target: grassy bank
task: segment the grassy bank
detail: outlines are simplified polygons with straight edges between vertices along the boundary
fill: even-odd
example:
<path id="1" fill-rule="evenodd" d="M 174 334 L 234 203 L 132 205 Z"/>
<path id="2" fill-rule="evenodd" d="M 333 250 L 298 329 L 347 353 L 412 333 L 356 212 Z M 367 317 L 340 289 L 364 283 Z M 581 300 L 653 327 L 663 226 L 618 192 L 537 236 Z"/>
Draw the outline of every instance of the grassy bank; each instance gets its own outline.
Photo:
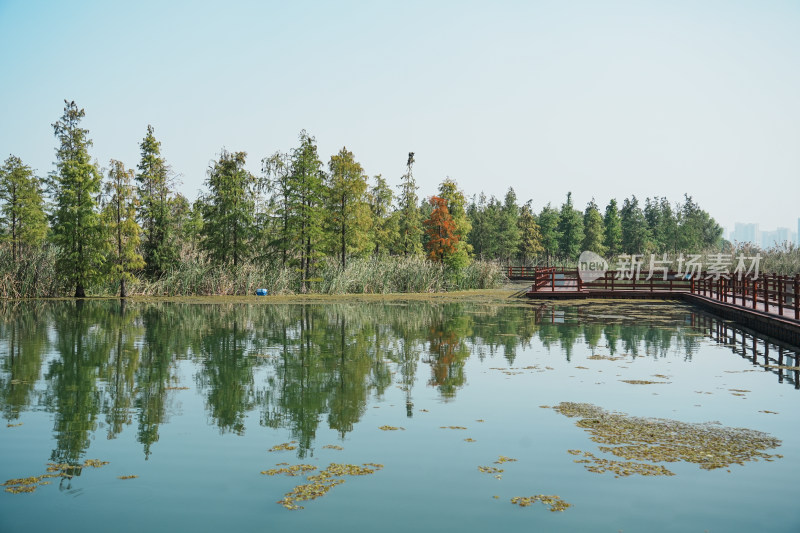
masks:
<path id="1" fill-rule="evenodd" d="M 253 295 L 257 288 L 265 288 L 272 295 L 319 294 L 331 295 L 348 294 L 433 293 L 476 289 L 490 289 L 498 287 L 505 279 L 502 269 L 496 263 L 476 261 L 457 272 L 441 264 L 414 257 L 393 257 L 353 259 L 344 268 L 336 261 L 322 261 L 312 279 L 303 281 L 298 270 L 278 264 L 250 262 L 233 267 L 214 264 L 201 257 L 184 258 L 179 265 L 155 280 L 139 275 L 128 283 L 128 295 L 133 296 L 218 296 Z M 0 296 L 7 298 L 30 298 L 71 296 L 74 288 L 56 274 L 54 249 L 48 246 L 30 252 L 15 263 L 5 248 L 0 251 Z M 93 296 L 115 296 L 119 289 L 117 283 L 107 280 L 90 288 L 89 294 Z"/>

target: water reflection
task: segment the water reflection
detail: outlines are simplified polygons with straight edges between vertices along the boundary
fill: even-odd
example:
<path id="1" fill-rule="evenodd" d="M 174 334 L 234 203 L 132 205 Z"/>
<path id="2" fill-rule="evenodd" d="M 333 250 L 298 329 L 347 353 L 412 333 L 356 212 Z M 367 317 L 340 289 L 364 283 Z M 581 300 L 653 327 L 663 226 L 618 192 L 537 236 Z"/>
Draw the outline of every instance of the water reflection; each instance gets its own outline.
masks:
<path id="1" fill-rule="evenodd" d="M 715 342 L 776 374 L 779 381 L 799 386 L 797 351 L 685 306 L 653 304 L 597 304 L 566 307 L 519 305 L 397 303 L 306 305 L 278 305 L 142 303 L 60 301 L 9 303 L 0 306 L 0 411 L 10 426 L 29 408 L 53 413 L 55 442 L 51 461 L 80 465 L 101 422 L 109 440 L 133 426 L 146 459 L 154 452 L 161 426 L 167 422 L 176 390 L 193 387 L 202 396 L 208 420 L 223 433 L 244 434 L 252 414 L 265 426 L 288 429 L 297 442 L 301 458 L 311 449 L 318 428 L 324 424 L 344 437 L 362 419 L 370 398 L 382 396 L 389 386 L 404 390 L 406 416 L 413 417 L 414 385 L 433 387 L 444 401 L 452 400 L 468 380 L 464 365 L 470 356 L 482 359 L 503 356 L 510 367 L 522 350 L 543 347 L 570 360 L 579 344 L 586 345 L 592 354 L 659 358 L 678 353 L 689 361 L 703 343 Z M 180 373 L 181 363 L 187 361 L 194 374 L 188 377 Z"/>

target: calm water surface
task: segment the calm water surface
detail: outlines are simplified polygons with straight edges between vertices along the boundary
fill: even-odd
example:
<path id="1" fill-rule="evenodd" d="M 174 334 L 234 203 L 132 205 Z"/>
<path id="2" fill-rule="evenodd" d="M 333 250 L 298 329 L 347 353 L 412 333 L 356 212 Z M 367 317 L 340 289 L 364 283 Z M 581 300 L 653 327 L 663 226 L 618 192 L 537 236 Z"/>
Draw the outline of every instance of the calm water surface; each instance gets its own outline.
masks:
<path id="1" fill-rule="evenodd" d="M 797 371 L 778 366 L 797 367 L 796 348 L 777 344 L 685 306 L 613 303 L 560 306 L 401 302 L 306 305 L 216 305 L 100 302 L 3 303 L 0 319 L 0 481 L 44 474 L 49 463 L 83 465 L 88 458 L 109 462 L 104 467 L 69 468 L 72 477 L 54 477 L 31 493 L 0 492 L 0 531 L 353 531 L 485 531 L 499 527 L 506 531 L 800 531 L 800 407 Z M 618 476 L 590 472 L 566 450 L 580 449 L 611 460 L 574 420 L 546 407 L 564 402 L 588 402 L 607 410 L 692 423 L 710 422 L 762 431 L 780 439 L 779 458 L 708 470 L 689 462 L 664 463 L 675 476 Z M 276 502 L 306 478 L 262 475 L 279 463 L 308 464 L 323 469 L 332 463 L 385 465 L 372 475 L 352 476 L 325 495 L 292 512 Z M 573 506 L 560 513 L 538 503 L 524 509 L 510 503 L 512 496 L 557 495 Z M 501 479 L 477 470 L 481 465 L 504 468 Z M 501 454 L 518 461 L 495 465 Z M 294 449 L 269 451 L 284 442 Z M 622 380 L 657 382 L 634 385 Z M 380 426 L 404 428 L 385 432 Z"/>

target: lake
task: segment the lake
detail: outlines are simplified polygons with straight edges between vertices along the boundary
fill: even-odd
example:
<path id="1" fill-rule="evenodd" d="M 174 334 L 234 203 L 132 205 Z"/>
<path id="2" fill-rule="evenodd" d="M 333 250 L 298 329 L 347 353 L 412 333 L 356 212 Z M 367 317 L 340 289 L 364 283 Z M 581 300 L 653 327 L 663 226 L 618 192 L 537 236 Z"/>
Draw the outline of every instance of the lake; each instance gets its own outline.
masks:
<path id="1" fill-rule="evenodd" d="M 355 531 L 488 531 L 800 531 L 797 480 L 800 469 L 799 351 L 683 304 L 595 302 L 534 305 L 518 301 L 468 302 L 384 301 L 316 304 L 121 302 L 105 301 L 4 302 L 0 308 L 0 476 L 0 531 Z"/>

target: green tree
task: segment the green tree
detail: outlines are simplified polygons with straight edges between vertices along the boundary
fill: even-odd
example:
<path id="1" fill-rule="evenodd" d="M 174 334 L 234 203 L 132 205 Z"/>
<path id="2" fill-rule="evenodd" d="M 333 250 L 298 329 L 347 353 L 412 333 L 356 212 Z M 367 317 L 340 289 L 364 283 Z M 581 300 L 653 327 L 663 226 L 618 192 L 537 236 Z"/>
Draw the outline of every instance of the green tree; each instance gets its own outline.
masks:
<path id="1" fill-rule="evenodd" d="M 319 248 L 323 235 L 323 220 L 324 190 L 322 164 L 319 159 L 315 139 L 304 130 L 300 134 L 300 145 L 293 150 L 291 158 L 291 170 L 289 178 L 289 213 L 288 226 L 291 243 L 295 243 L 296 256 L 299 261 L 299 267 L 303 277 L 303 290 L 310 278 L 313 265 L 317 258 L 321 256 Z"/>
<path id="2" fill-rule="evenodd" d="M 616 200 L 612 198 L 606 208 L 604 216 L 604 237 L 603 244 L 608 254 L 612 256 L 616 256 L 621 252 L 622 238 L 622 229 L 618 206 Z"/>
<path id="3" fill-rule="evenodd" d="M 139 206 L 139 218 L 143 232 L 142 250 L 147 273 L 152 276 L 159 276 L 177 263 L 178 257 L 177 244 L 174 239 L 170 205 L 171 191 L 170 169 L 161 155 L 161 143 L 155 139 L 153 126 L 148 125 L 146 135 L 140 144 L 141 156 L 136 177 Z"/>
<path id="4" fill-rule="evenodd" d="M 399 249 L 405 256 L 422 254 L 422 217 L 418 205 L 417 186 L 413 176 L 414 153 L 409 151 L 407 163 L 407 171 L 401 179 L 400 192 L 398 200 L 400 213 L 399 222 Z"/>
<path id="5" fill-rule="evenodd" d="M 56 151 L 56 171 L 51 174 L 49 183 L 54 204 L 51 220 L 53 240 L 57 247 L 56 270 L 75 287 L 75 298 L 84 298 L 87 286 L 101 278 L 106 246 L 105 233 L 100 222 L 96 200 L 101 190 L 101 174 L 90 160 L 87 148 L 92 145 L 86 129 L 80 128 L 80 121 L 85 115 L 84 109 L 79 109 L 74 101 L 65 101 L 64 113 L 61 119 L 52 125 L 60 144 Z"/>
<path id="6" fill-rule="evenodd" d="M 562 205 L 558 220 L 559 244 L 559 251 L 562 258 L 569 260 L 577 260 L 584 238 L 583 218 L 580 212 L 574 209 L 571 196 L 571 192 L 568 192 L 566 201 Z"/>
<path id="7" fill-rule="evenodd" d="M 348 253 L 368 250 L 367 240 L 369 231 L 370 217 L 369 205 L 366 200 L 367 178 L 361 166 L 355 159 L 353 153 L 343 147 L 337 155 L 332 156 L 329 162 L 329 173 L 327 183 L 327 225 L 330 231 L 331 251 L 341 259 L 341 267 L 346 268 L 346 258 Z"/>
<path id="8" fill-rule="evenodd" d="M 537 222 L 532 209 L 531 201 L 530 200 L 522 206 L 518 223 L 521 237 L 519 250 L 524 265 L 535 261 L 535 259 L 544 249 L 542 242 L 542 236 L 540 228 Z"/>
<path id="9" fill-rule="evenodd" d="M 491 246 L 491 230 L 486 211 L 487 207 L 487 198 L 482 191 L 476 200 L 474 196 L 466 211 L 472 228 L 468 236 L 468 240 L 473 249 L 474 253 L 482 260 L 487 257 Z"/>
<path id="10" fill-rule="evenodd" d="M 368 199 L 372 216 L 372 220 L 370 226 L 372 235 L 371 239 L 374 244 L 374 255 L 378 256 L 389 250 L 387 244 L 396 239 L 396 225 L 391 217 L 391 208 L 394 196 L 391 189 L 381 175 L 374 176 L 375 184 L 369 189 Z"/>
<path id="11" fill-rule="evenodd" d="M 506 262 L 510 262 L 518 250 L 521 238 L 518 222 L 519 216 L 519 207 L 517 203 L 517 198 L 513 188 L 509 188 L 505 196 L 499 215 L 498 234 L 497 238 L 498 246 L 498 256 Z"/>
<path id="12" fill-rule="evenodd" d="M 273 231 L 275 237 L 268 242 L 269 246 L 277 249 L 281 257 L 281 264 L 285 266 L 289 257 L 289 253 L 292 248 L 291 241 L 290 221 L 292 217 L 292 209 L 293 193 L 291 188 L 292 184 L 292 167 L 291 158 L 289 154 L 276 151 L 273 155 L 262 159 L 262 166 L 263 178 L 261 188 L 265 189 L 271 194 L 270 203 L 271 209 L 277 219 Z"/>
<path id="13" fill-rule="evenodd" d="M 201 246 L 215 262 L 222 264 L 230 262 L 235 266 L 250 255 L 251 240 L 254 216 L 254 195 L 255 177 L 245 169 L 246 152 L 231 153 L 223 149 L 218 160 L 209 168 L 206 186 L 210 189 L 203 202 L 203 222 Z"/>
<path id="14" fill-rule="evenodd" d="M 678 243 L 681 250 L 697 253 L 706 248 L 718 246 L 722 235 L 722 229 L 710 215 L 699 207 L 689 195 L 685 195 L 683 204 L 678 206 L 679 215 L 678 219 L 679 231 Z"/>
<path id="15" fill-rule="evenodd" d="M 583 250 L 592 251 L 602 256 L 606 253 L 606 248 L 603 243 L 604 241 L 604 229 L 603 218 L 593 198 L 586 208 L 583 219 L 584 231 Z"/>
<path id="16" fill-rule="evenodd" d="M 560 233 L 558 228 L 559 224 L 559 212 L 548 203 L 541 211 L 538 217 L 538 221 L 542 236 L 542 244 L 546 258 L 547 265 L 549 266 L 551 259 L 555 257 L 559 254 Z"/>
<path id="17" fill-rule="evenodd" d="M 623 203 L 620 213 L 622 236 L 621 251 L 627 254 L 641 254 L 646 251 L 650 237 L 646 220 L 643 212 L 639 205 L 638 200 L 634 194 L 630 200 L 626 198 Z"/>
<path id="18" fill-rule="evenodd" d="M 110 163 L 111 168 L 108 173 L 108 179 L 105 184 L 104 189 L 106 203 L 103 208 L 102 219 L 112 241 L 111 251 L 108 263 L 111 278 L 119 283 L 121 299 L 127 297 L 126 281 L 133 279 L 132 272 L 145 266 L 144 258 L 138 253 L 140 229 L 135 219 L 136 214 L 134 194 L 132 184 L 134 172 L 126 170 L 122 163 L 112 159 Z"/>
<path id="19" fill-rule="evenodd" d="M 38 179 L 31 168 L 23 163 L 18 157 L 10 155 L 0 169 L 0 200 L 3 204 L 0 208 L 0 237 L 3 241 L 10 242 L 13 262 L 17 261 L 20 251 L 39 246 L 44 242 L 48 229 L 46 216 L 44 212 L 41 186 Z"/>

